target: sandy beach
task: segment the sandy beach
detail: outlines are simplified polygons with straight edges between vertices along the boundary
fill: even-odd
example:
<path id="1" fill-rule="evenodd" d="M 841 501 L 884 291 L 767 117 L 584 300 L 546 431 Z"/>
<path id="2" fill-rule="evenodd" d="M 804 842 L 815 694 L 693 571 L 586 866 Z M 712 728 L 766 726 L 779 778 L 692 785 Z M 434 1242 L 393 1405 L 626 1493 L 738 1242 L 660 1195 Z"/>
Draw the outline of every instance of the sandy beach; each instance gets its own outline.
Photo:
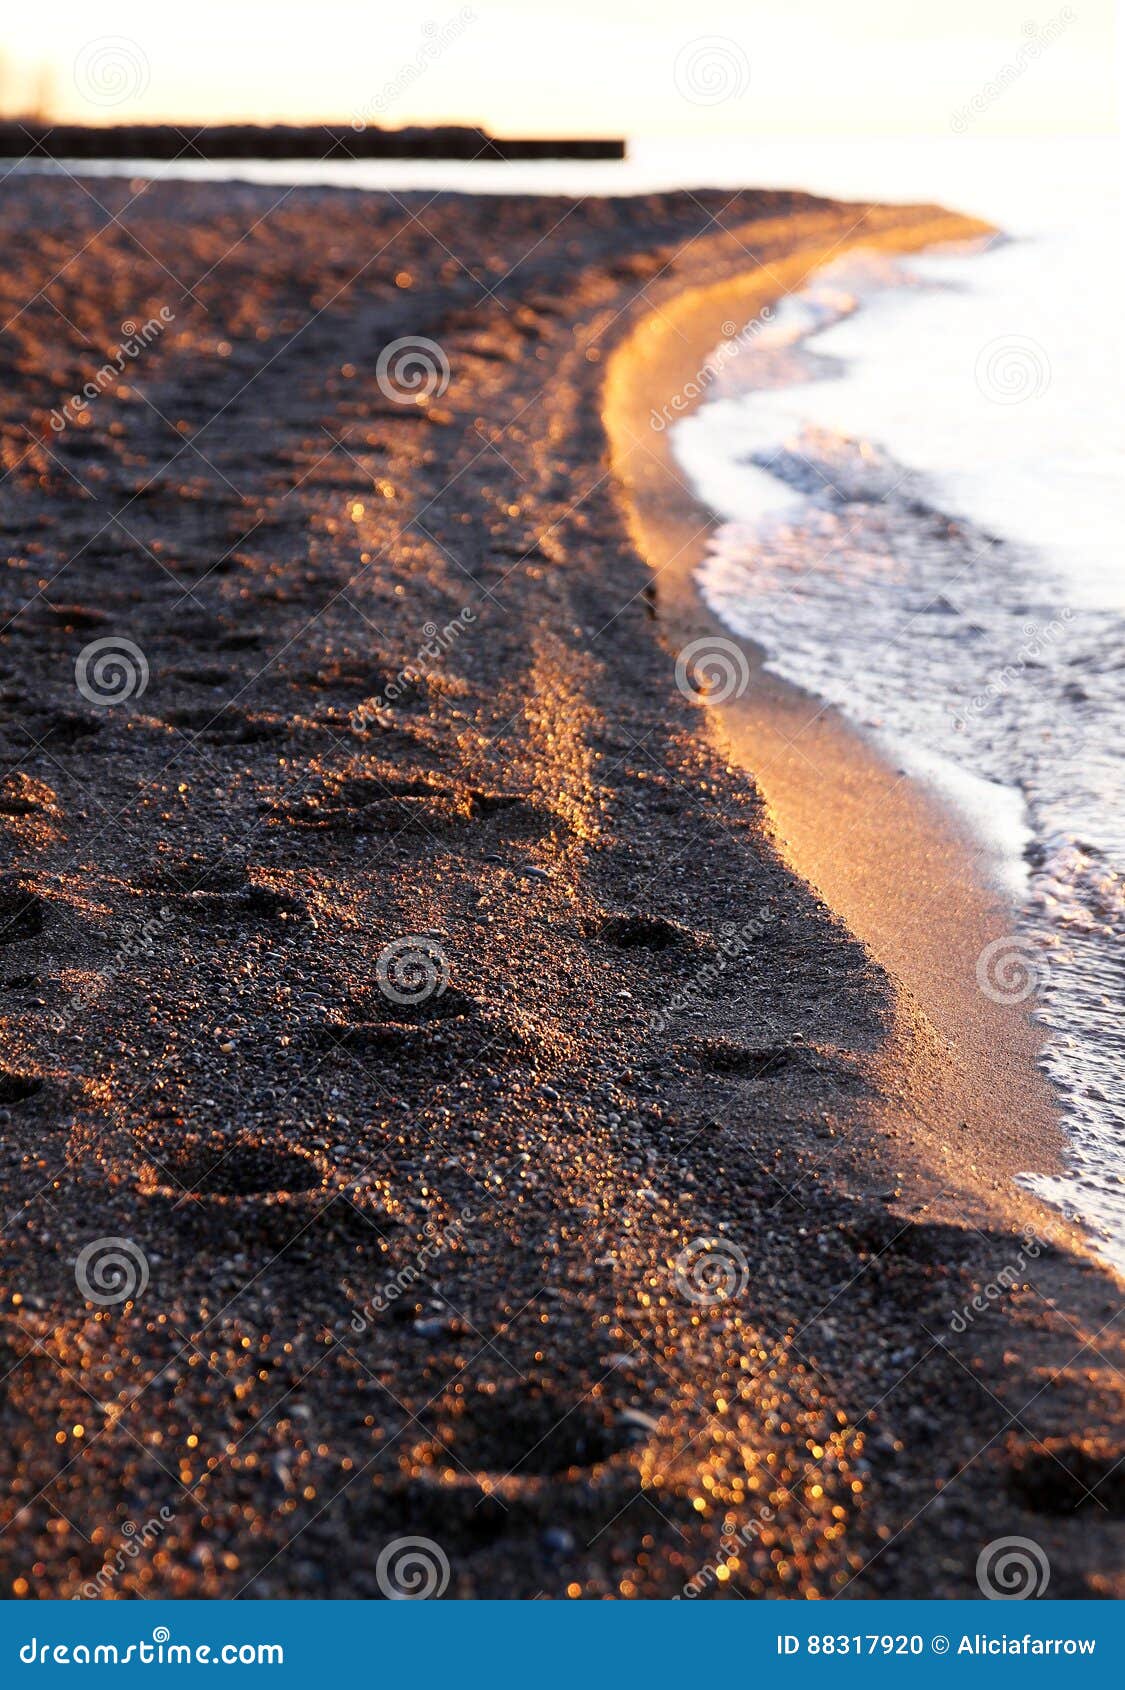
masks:
<path id="1" fill-rule="evenodd" d="M 840 205 L 795 194 L 703 191 L 584 202 L 10 176 L 0 197 L 4 570 L 0 924 L 0 1361 L 4 1480 L 0 1567 L 6 1597 L 382 1597 L 384 1547 L 412 1536 L 440 1547 L 450 1598 L 976 1597 L 978 1556 L 997 1538 L 1030 1537 L 1050 1556 L 1052 1597 L 1123 1594 L 1120 1290 L 1074 1230 L 1012 1183 L 1021 1169 L 1056 1166 L 1061 1138 L 1030 1022 L 975 990 L 973 959 L 1005 926 L 1005 905 L 959 825 L 835 716 L 759 671 L 743 698 L 714 710 L 675 684 L 676 654 L 716 629 L 691 580 L 710 524 L 647 419 L 688 384 L 726 332 L 850 244 L 910 250 L 980 228 L 937 208 Z M 414 387 L 379 360 L 398 341 L 414 342 Z"/>

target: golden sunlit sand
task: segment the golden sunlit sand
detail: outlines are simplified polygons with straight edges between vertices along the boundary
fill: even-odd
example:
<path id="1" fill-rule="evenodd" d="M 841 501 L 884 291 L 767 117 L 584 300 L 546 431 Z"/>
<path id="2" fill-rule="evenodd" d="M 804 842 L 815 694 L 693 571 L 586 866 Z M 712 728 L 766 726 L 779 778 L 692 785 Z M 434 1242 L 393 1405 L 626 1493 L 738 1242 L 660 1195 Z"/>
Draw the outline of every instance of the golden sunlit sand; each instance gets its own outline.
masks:
<path id="1" fill-rule="evenodd" d="M 377 1559 L 389 1540 L 422 1533 L 449 1561 L 449 1595 L 584 1598 L 975 1594 L 978 1551 L 1001 1528 L 1049 1547 L 1058 1596 L 1109 1590 L 1120 1517 L 1082 1502 L 1119 1457 L 1108 1282 L 1061 1225 L 987 1315 L 959 1315 L 1023 1246 L 1028 1209 L 997 1187 L 1025 1144 L 1054 1145 L 1025 1031 L 1004 1032 L 1010 1140 L 974 1052 L 949 1054 L 965 1016 L 920 941 L 895 954 L 857 875 L 823 885 L 833 854 L 786 767 L 755 768 L 782 703 L 761 692 L 729 744 L 673 683 L 675 630 L 691 621 L 685 574 L 651 571 L 632 463 L 621 466 L 621 381 L 641 414 L 667 396 L 614 349 L 685 290 L 820 256 L 855 233 L 860 210 L 787 194 L 669 194 L 579 203 L 100 181 L 100 208 L 74 183 L 25 178 L 5 186 L 3 306 L 11 351 L 0 400 L 5 478 L 3 1013 L 3 1580 L 16 1597 L 86 1594 L 130 1523 L 158 1522 L 111 1577 L 113 1596 L 382 1596 Z M 419 334 L 441 349 L 449 379 L 403 402 L 377 375 L 387 345 Z M 154 321 L 172 315 L 113 384 L 54 424 L 132 325 Z M 93 642 L 126 638 L 128 686 L 116 704 L 94 696 Z M 964 891 L 948 931 L 988 910 L 945 834 L 928 870 Z M 935 213 L 873 211 L 868 231 L 907 245 L 933 236 Z M 110 1241 L 134 1294 L 114 1301 L 82 1252 Z M 817 753 L 878 780 L 840 730 L 825 728 Z M 686 522 L 674 492 L 659 520 Z"/>

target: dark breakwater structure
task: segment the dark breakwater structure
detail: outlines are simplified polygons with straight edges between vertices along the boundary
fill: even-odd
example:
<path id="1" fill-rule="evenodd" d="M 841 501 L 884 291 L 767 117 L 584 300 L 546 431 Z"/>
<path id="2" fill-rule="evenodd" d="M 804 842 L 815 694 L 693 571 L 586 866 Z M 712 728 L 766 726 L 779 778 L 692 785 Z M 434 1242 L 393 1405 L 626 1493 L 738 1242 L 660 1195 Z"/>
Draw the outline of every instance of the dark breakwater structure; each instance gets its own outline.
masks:
<path id="1" fill-rule="evenodd" d="M 124 124 L 100 126 L 0 120 L 0 157 L 27 159 L 174 159 L 182 157 L 326 160 L 330 158 L 440 159 L 517 161 L 540 159 L 624 159 L 626 142 L 616 138 L 496 138 L 479 128 L 466 126 L 411 127 L 389 130 L 363 123 L 308 125 L 225 124 L 221 125 Z"/>

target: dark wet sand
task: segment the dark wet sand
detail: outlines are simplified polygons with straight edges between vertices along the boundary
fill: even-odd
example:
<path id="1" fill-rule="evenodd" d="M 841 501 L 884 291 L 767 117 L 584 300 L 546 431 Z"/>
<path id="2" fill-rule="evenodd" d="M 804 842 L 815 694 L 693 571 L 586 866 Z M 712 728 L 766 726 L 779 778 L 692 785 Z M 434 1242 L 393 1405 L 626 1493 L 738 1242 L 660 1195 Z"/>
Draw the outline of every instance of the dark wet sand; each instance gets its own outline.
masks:
<path id="1" fill-rule="evenodd" d="M 999 1081 L 956 1044 L 958 991 L 930 994 L 855 907 L 846 922 L 807 883 L 815 826 L 779 842 L 765 800 L 783 777 L 763 767 L 760 788 L 671 680 L 676 623 L 635 543 L 602 418 L 605 369 L 632 330 L 685 292 L 863 237 L 933 239 L 934 212 L 838 207 L 792 195 L 670 195 L 584 205 L 221 186 L 8 180 L 2 192 L 4 600 L 0 891 L 3 1580 L 7 1595 L 70 1596 L 109 1566 L 108 1595 L 379 1596 L 378 1555 L 401 1535 L 430 1537 L 449 1561 L 448 1596 L 678 1596 L 692 1579 L 706 1596 L 975 1595 L 977 1554 L 997 1536 L 1031 1536 L 1050 1556 L 1052 1596 L 1111 1592 L 1121 1560 L 1117 1289 L 1064 1228 L 1015 1197 L 1005 1177 L 1027 1147 L 1054 1154 L 1050 1115 L 1011 1027 Z M 426 406 L 390 403 L 374 381 L 379 350 L 405 334 L 441 344 L 452 379 Z M 449 965 L 448 989 L 416 1009 L 393 1004 L 377 984 L 380 952 L 404 935 L 427 935 Z M 74 660 L 94 639 L 130 638 L 150 669 L 144 693 L 106 708 L 76 690 Z M 102 1237 L 131 1239 L 149 1274 L 133 1301 L 99 1306 L 75 1284 L 79 1252 Z M 166 306 L 175 316 L 77 427 L 49 423 L 122 336 Z M 692 1300 L 703 1251 L 734 1267 L 728 1299 Z M 1015 1281 L 958 1333 L 951 1317 L 1015 1263 Z M 170 1513 L 135 1558 L 120 1547 L 164 1507 Z M 1055 1239 L 1029 1259 L 1019 1237 L 1030 1216 Z M 738 749 L 754 765 L 766 704 Z"/>

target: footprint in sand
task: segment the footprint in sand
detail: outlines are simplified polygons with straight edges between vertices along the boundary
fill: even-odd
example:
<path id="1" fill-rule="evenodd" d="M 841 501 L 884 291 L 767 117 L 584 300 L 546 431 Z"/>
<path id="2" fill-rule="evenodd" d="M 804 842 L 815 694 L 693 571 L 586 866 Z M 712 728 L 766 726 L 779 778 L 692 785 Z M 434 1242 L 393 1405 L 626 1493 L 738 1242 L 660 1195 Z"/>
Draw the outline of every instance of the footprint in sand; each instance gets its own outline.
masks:
<path id="1" fill-rule="evenodd" d="M 659 951 L 692 943 L 692 934 L 676 923 L 660 916 L 640 913 L 618 913 L 605 916 L 590 926 L 591 935 L 617 948 Z"/>
<path id="2" fill-rule="evenodd" d="M 7 875 L 0 878 L 0 944 L 12 943 L 38 935 L 42 931 L 46 912 L 46 901 L 17 876 Z"/>
<path id="3" fill-rule="evenodd" d="M 0 1069 L 0 1105 L 7 1106 L 22 1103 L 42 1090 L 43 1081 L 40 1077 L 11 1070 Z"/>

